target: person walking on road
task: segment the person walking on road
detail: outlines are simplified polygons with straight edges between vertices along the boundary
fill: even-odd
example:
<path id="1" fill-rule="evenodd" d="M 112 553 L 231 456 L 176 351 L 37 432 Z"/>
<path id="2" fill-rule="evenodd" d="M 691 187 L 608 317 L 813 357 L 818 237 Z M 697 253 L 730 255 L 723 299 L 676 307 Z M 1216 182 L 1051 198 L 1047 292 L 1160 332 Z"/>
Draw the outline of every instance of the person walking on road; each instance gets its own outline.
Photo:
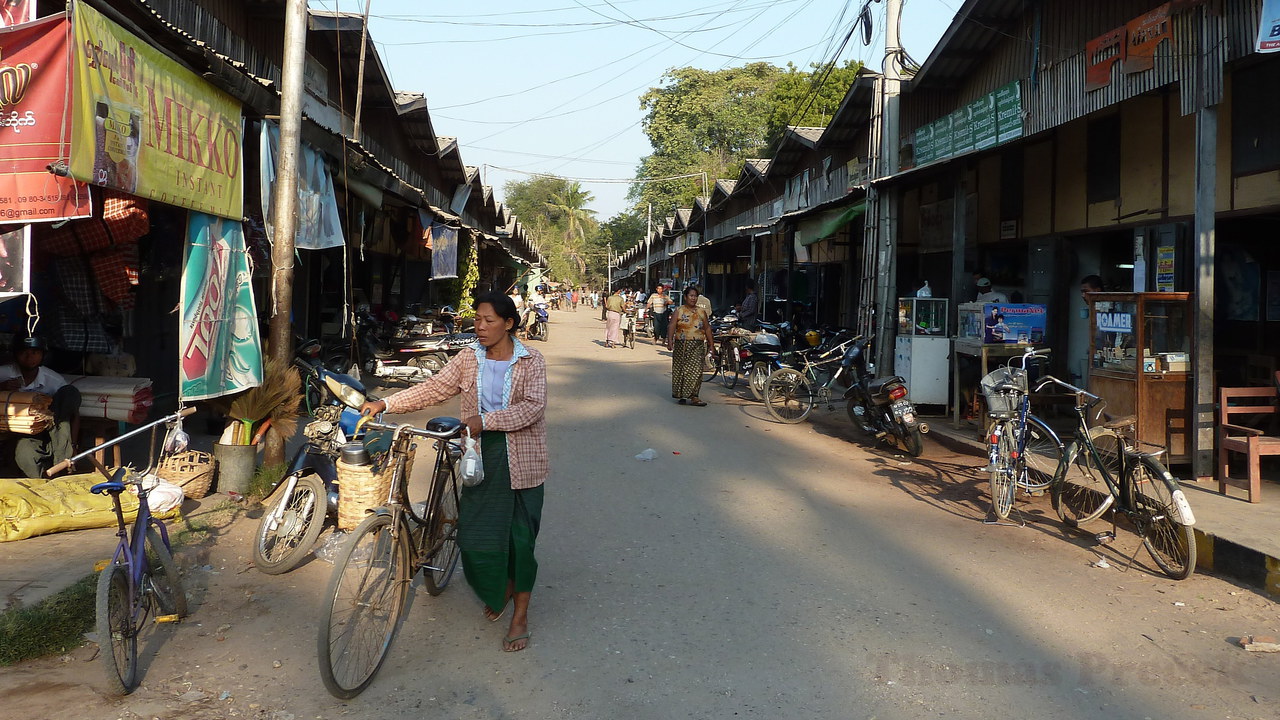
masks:
<path id="1" fill-rule="evenodd" d="M 509 602 L 515 605 L 501 648 L 509 653 L 526 649 L 530 638 L 528 610 L 538 568 L 534 550 L 542 515 L 544 483 L 549 473 L 546 422 L 546 363 L 540 352 L 526 347 L 514 336 L 521 318 L 510 298 L 499 293 L 482 293 L 476 300 L 475 330 L 478 341 L 470 349 L 457 354 L 439 373 L 418 384 L 382 400 L 364 403 L 362 413 L 412 413 L 461 394 L 461 413 L 472 436 L 480 439 L 484 478 L 478 486 L 461 488 L 457 539 L 466 580 L 485 605 L 484 617 L 497 622 Z"/>
<path id="2" fill-rule="evenodd" d="M 665 287 L 659 284 L 648 298 L 646 304 L 653 320 L 654 336 L 654 343 L 665 342 L 668 328 L 668 311 L 669 299 L 665 292 Z"/>
<path id="3" fill-rule="evenodd" d="M 684 290 L 683 304 L 674 310 L 671 327 L 667 339 L 667 348 L 672 351 L 672 397 L 678 399 L 679 403 L 702 407 L 707 403 L 699 398 L 699 394 L 704 364 L 708 350 L 714 343 L 709 315 L 698 305 L 699 293 L 696 287 L 690 286 Z"/>
<path id="4" fill-rule="evenodd" d="M 621 327 L 621 319 L 626 307 L 622 289 L 618 289 L 605 300 L 604 307 L 606 326 L 606 339 L 605 344 L 606 348 L 621 346 L 622 340 Z"/>

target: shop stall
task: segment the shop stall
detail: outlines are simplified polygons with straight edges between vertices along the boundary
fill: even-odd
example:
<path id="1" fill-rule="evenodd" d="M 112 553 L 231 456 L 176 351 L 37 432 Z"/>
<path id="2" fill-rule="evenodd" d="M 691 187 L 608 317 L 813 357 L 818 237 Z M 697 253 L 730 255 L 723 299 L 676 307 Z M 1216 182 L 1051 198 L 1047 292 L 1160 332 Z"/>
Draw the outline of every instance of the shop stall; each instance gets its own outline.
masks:
<path id="1" fill-rule="evenodd" d="M 1191 293 L 1154 292 L 1150 293 L 1089 293 L 1091 332 L 1089 391 L 1107 400 L 1105 411 L 1110 416 L 1135 416 L 1138 442 L 1166 448 L 1168 463 L 1190 462 L 1190 344 L 1193 333 L 1193 306 Z"/>
<path id="2" fill-rule="evenodd" d="M 960 427 L 965 404 L 962 398 L 982 396 L 977 390 L 978 380 L 999 365 L 1023 354 L 1028 347 L 1039 348 L 1046 346 L 1046 305 L 1011 303 L 975 303 L 959 304 L 957 336 L 953 339 L 953 425 Z M 976 368 L 976 373 L 963 371 L 962 366 Z"/>
<path id="3" fill-rule="evenodd" d="M 924 404 L 946 405 L 948 397 L 948 367 L 951 341 L 948 335 L 948 299 L 911 297 L 898 300 L 898 331 L 895 343 L 895 373 L 906 380 L 912 399 L 917 405 Z"/>

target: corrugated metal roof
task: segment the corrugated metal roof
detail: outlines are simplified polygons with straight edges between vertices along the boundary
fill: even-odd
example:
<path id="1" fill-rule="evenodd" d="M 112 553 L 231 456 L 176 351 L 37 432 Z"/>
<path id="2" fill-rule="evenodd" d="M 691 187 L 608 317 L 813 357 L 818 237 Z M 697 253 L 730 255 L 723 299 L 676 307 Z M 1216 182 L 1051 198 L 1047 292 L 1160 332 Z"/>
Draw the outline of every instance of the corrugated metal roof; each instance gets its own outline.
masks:
<path id="1" fill-rule="evenodd" d="M 767 173 L 771 164 L 771 161 L 767 159 L 746 159 L 744 165 L 744 169 L 751 169 L 755 174 L 763 176 Z"/>
<path id="2" fill-rule="evenodd" d="M 928 58 L 903 89 L 928 88 L 949 89 L 958 84 L 985 62 L 987 51 L 1012 35 L 1009 23 L 1016 21 L 1031 8 L 1026 0 L 966 0 Z"/>

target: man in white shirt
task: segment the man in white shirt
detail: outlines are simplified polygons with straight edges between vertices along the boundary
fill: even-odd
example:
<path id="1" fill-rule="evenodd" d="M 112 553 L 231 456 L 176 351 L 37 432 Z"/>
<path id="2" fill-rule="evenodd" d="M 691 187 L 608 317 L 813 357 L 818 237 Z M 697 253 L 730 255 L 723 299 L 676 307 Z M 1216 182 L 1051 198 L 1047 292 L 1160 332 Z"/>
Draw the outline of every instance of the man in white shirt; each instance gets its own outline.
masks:
<path id="1" fill-rule="evenodd" d="M 524 328 L 526 333 L 532 322 L 536 311 L 535 304 L 547 302 L 545 297 L 542 293 L 542 286 L 538 285 L 533 288 L 525 302 L 524 307 L 522 328 Z"/>
<path id="2" fill-rule="evenodd" d="M 978 295 L 976 301 L 980 303 L 1009 303 L 1008 297 L 1003 292 L 993 291 L 991 280 L 985 277 L 980 277 L 977 282 Z"/>
<path id="3" fill-rule="evenodd" d="M 81 400 L 79 390 L 68 384 L 62 376 L 42 365 L 46 349 L 43 339 L 38 337 L 16 337 L 13 346 L 14 362 L 0 367 L 0 392 L 33 392 L 52 396 L 51 411 L 54 416 L 54 425 L 48 430 L 37 435 L 19 437 L 14 452 L 14 461 L 27 478 L 40 478 L 49 467 L 75 454 L 74 440 L 78 425 L 78 413 Z"/>

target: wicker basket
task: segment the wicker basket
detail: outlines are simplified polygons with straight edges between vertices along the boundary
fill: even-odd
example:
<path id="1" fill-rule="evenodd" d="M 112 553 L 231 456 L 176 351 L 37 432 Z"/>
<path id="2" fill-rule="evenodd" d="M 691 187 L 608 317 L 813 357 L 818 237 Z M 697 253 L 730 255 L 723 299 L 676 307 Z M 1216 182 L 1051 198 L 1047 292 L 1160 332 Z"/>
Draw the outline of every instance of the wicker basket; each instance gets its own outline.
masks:
<path id="1" fill-rule="evenodd" d="M 215 473 L 216 461 L 210 453 L 198 451 L 186 451 L 171 455 L 162 461 L 156 473 L 165 480 L 182 488 L 185 496 L 197 499 L 205 497 L 209 492 Z"/>

